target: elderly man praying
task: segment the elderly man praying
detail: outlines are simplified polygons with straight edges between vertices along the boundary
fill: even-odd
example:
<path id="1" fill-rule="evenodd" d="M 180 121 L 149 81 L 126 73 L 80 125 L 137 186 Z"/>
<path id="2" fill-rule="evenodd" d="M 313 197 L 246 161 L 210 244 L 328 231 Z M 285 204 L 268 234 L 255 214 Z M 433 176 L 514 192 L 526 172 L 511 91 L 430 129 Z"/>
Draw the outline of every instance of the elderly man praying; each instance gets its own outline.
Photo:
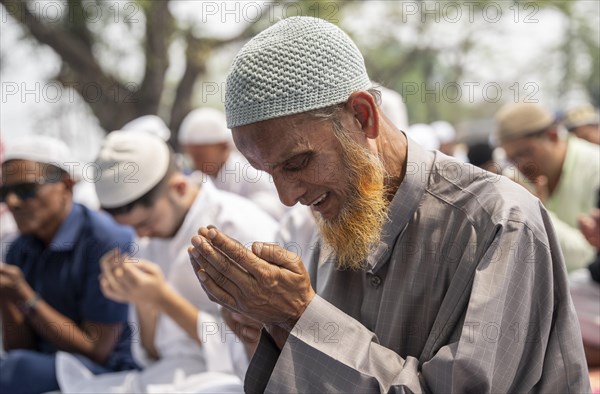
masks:
<path id="1" fill-rule="evenodd" d="M 378 92 L 372 88 L 360 51 L 346 34 L 328 22 L 306 16 L 284 19 L 247 42 L 235 59 L 227 78 L 226 115 L 236 146 L 252 165 L 272 175 L 282 203 L 310 205 L 319 217 L 321 240 L 307 271 L 298 256 L 275 245 L 255 242 L 249 250 L 215 227 L 200 228 L 188 250 L 199 280 L 211 299 L 261 322 L 265 328 L 245 378 L 246 392 L 585 392 L 590 390 L 579 327 L 569 294 L 563 258 L 548 215 L 541 203 L 520 186 L 435 151 L 426 151 L 397 129 L 380 110 Z"/>

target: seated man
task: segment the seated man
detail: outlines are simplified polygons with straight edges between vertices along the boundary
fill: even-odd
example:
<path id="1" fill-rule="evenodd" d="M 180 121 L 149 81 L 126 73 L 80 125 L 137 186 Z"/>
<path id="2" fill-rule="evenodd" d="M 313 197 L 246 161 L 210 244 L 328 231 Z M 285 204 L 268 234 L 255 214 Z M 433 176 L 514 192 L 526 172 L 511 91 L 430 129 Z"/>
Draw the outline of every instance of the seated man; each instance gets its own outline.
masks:
<path id="1" fill-rule="evenodd" d="M 322 242 L 307 271 L 298 256 L 275 245 L 255 242 L 248 251 L 216 227 L 201 228 L 189 249 L 192 264 L 205 291 L 220 304 L 262 322 L 266 326 L 245 377 L 246 392 L 360 392 L 444 392 L 457 393 L 590 392 L 581 336 L 569 294 L 563 258 L 546 209 L 528 192 L 503 176 L 490 183 L 489 173 L 435 151 L 427 151 L 400 132 L 380 110 L 377 91 L 373 90 L 360 52 L 350 38 L 335 25 L 316 18 L 294 17 L 282 20 L 249 41 L 236 56 L 227 79 L 225 112 L 237 147 L 255 167 L 270 172 L 284 204 L 310 204 L 317 213 Z"/>
<path id="2" fill-rule="evenodd" d="M 548 210 L 565 258 L 567 270 L 571 271 L 586 266 L 596 254 L 594 248 L 588 243 L 578 227 L 579 216 L 589 214 L 595 206 L 597 193 L 600 186 L 600 150 L 598 146 L 574 136 L 567 136 L 550 111 L 538 104 L 528 103 L 512 103 L 501 107 L 496 116 L 497 125 L 496 138 L 506 153 L 507 157 L 532 184 L 536 195 Z"/>
<path id="3" fill-rule="evenodd" d="M 248 200 L 236 195 L 216 189 L 208 178 L 201 184 L 194 183 L 176 168 L 173 154 L 165 142 L 153 135 L 139 131 L 115 131 L 107 136 L 96 162 L 103 173 L 95 185 L 102 207 L 120 223 L 134 227 L 139 237 L 138 250 L 130 257 L 111 254 L 103 261 L 102 290 L 111 299 L 134 304 L 139 324 L 141 344 L 140 361 L 145 361 L 146 367 L 143 371 L 76 381 L 72 376 L 64 377 L 70 384 L 67 391 L 79 391 L 85 388 L 98 392 L 117 391 L 147 392 L 150 386 L 159 384 L 162 391 L 186 391 L 188 387 L 196 388 L 224 376 L 200 375 L 206 372 L 228 373 L 241 391 L 240 380 L 233 375 L 234 367 L 229 359 L 227 347 L 216 328 L 221 328 L 222 321 L 219 315 L 218 305 L 210 301 L 198 285 L 190 265 L 186 247 L 199 226 L 216 223 L 247 243 L 256 238 L 270 242 L 274 240 L 277 224 L 271 217 Z M 115 181 L 115 174 L 121 175 Z"/>
<path id="4" fill-rule="evenodd" d="M 9 248 L 5 263 L 0 264 L 0 304 L 2 315 L 4 347 L 7 351 L 6 356 L 0 359 L 0 392 L 5 393 L 53 391 L 59 388 L 55 372 L 55 354 L 58 350 L 73 353 L 95 373 L 125 370 L 135 368 L 130 349 L 130 329 L 127 323 L 127 305 L 111 301 L 102 295 L 98 279 L 101 256 L 115 247 L 125 252 L 131 245 L 132 233 L 129 229 L 118 225 L 107 215 L 94 212 L 72 201 L 73 180 L 62 163 L 68 163 L 71 156 L 66 145 L 61 141 L 41 136 L 30 136 L 9 147 L 2 163 L 2 185 L 0 189 L 1 198 L 13 215 L 21 234 Z"/>

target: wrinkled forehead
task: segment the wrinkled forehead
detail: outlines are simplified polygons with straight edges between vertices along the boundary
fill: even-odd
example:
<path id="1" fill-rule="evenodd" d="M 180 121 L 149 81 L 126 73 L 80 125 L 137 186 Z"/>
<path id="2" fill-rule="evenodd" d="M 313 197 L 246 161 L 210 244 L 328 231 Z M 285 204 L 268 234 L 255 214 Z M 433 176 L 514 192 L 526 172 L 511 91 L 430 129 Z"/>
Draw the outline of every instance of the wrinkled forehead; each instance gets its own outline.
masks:
<path id="1" fill-rule="evenodd" d="M 235 144 L 241 153 L 248 159 L 251 164 L 278 163 L 302 149 L 306 149 L 323 144 L 327 131 L 331 126 L 327 121 L 319 120 L 304 114 L 300 114 L 271 119 L 233 128 L 232 133 Z"/>

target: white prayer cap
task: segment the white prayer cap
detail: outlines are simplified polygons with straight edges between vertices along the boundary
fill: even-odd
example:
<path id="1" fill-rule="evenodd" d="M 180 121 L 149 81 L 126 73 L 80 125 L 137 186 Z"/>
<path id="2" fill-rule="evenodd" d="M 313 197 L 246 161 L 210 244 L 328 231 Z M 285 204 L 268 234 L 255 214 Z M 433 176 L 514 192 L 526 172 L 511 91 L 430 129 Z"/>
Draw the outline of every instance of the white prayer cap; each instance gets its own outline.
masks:
<path id="1" fill-rule="evenodd" d="M 64 141 L 53 137 L 41 135 L 32 135 L 34 134 L 21 137 L 15 140 L 11 143 L 7 142 L 5 152 L 2 158 L 3 163 L 12 160 L 26 160 L 40 163 L 49 164 L 62 169 L 73 177 L 73 168 L 74 162 L 73 157 L 69 148 Z"/>
<path id="2" fill-rule="evenodd" d="M 265 120 L 314 110 L 345 102 L 353 92 L 368 90 L 372 85 L 368 77 L 362 55 L 348 35 L 335 25 L 323 19 L 299 16 L 284 19 L 263 31 L 246 43 L 234 59 L 226 81 L 225 106 L 228 127 L 232 128 Z"/>
<path id="3" fill-rule="evenodd" d="M 185 117 L 181 125 L 178 136 L 179 145 L 204 145 L 221 143 L 226 142 L 231 145 L 233 144 L 231 132 L 227 127 L 225 115 L 219 110 L 211 108 L 200 108 L 192 111 Z"/>
<path id="4" fill-rule="evenodd" d="M 432 127 L 440 143 L 444 144 L 453 142 L 456 138 L 456 132 L 453 126 L 449 122 L 440 120 L 435 122 L 431 123 L 431 127 Z"/>
<path id="5" fill-rule="evenodd" d="M 402 97 L 399 93 L 390 89 L 381 86 L 377 88 L 381 91 L 381 109 L 387 118 L 398 128 L 405 131 L 408 127 L 408 122 L 406 106 Z"/>
<path id="6" fill-rule="evenodd" d="M 436 135 L 434 129 L 430 125 L 426 124 L 414 124 L 409 127 L 407 131 L 407 135 L 425 149 L 428 150 L 434 150 L 439 149 L 440 145 L 439 141 Z"/>
<path id="7" fill-rule="evenodd" d="M 167 141 L 170 139 L 171 133 L 168 127 L 163 120 L 159 117 L 155 115 L 144 115 L 133 120 L 129 122 L 120 129 L 123 130 L 132 131 L 130 130 L 143 131 L 155 135 L 162 139 L 163 141 Z"/>
<path id="8" fill-rule="evenodd" d="M 124 206 L 140 198 L 160 182 L 167 173 L 171 154 L 167 144 L 156 135 L 142 131 L 132 130 L 130 131 L 115 131 L 109 134 L 105 139 L 96 162 L 99 173 L 96 178 L 95 186 L 101 206 L 105 208 L 116 208 Z"/>

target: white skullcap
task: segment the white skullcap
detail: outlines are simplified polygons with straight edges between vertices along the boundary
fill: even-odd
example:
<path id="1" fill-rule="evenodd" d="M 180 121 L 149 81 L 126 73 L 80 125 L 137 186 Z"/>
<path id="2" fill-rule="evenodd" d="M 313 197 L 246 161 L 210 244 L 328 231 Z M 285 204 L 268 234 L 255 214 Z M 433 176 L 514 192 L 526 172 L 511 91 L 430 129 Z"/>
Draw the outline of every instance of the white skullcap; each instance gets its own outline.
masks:
<path id="1" fill-rule="evenodd" d="M 436 136 L 434 129 L 430 125 L 426 124 L 414 124 L 409 127 L 407 131 L 407 135 L 425 149 L 428 150 L 434 150 L 439 149 L 440 145 L 439 141 Z"/>
<path id="2" fill-rule="evenodd" d="M 398 128 L 404 131 L 408 129 L 408 120 L 406 106 L 402 97 L 399 93 L 390 89 L 381 86 L 378 88 L 381 92 L 381 109 L 387 118 Z"/>
<path id="3" fill-rule="evenodd" d="M 200 108 L 192 111 L 185 117 L 181 125 L 178 136 L 179 145 L 201 145 L 214 144 L 226 142 L 233 145 L 231 132 L 227 127 L 225 116 L 221 111 L 211 108 Z"/>
<path id="4" fill-rule="evenodd" d="M 432 127 L 440 143 L 444 144 L 453 142 L 456 138 L 456 132 L 453 126 L 449 122 L 440 120 L 435 122 L 431 123 L 431 127 Z"/>
<path id="5" fill-rule="evenodd" d="M 6 150 L 2 158 L 3 163 L 12 160 L 25 160 L 52 165 L 63 170 L 73 177 L 76 175 L 72 172 L 74 163 L 73 157 L 69 148 L 64 141 L 53 137 L 41 135 L 26 135 L 15 140 L 14 142 L 6 144 Z"/>
<path id="6" fill-rule="evenodd" d="M 163 120 L 159 117 L 155 115 L 144 115 L 133 120 L 129 122 L 124 126 L 120 129 L 122 130 L 133 131 L 131 130 L 139 131 L 143 131 L 157 136 L 164 141 L 168 141 L 170 139 L 171 133 L 168 127 Z"/>
<path id="7" fill-rule="evenodd" d="M 101 206 L 105 208 L 115 208 L 124 206 L 143 196 L 161 181 L 167 173 L 170 160 L 170 151 L 167 144 L 157 136 L 143 131 L 131 130 L 133 131 L 115 131 L 109 134 L 105 139 L 96 162 L 99 173 L 96 179 L 95 186 Z"/>
<path id="8" fill-rule="evenodd" d="M 309 111 L 345 102 L 352 92 L 368 89 L 372 86 L 367 74 L 362 55 L 348 35 L 334 25 L 322 19 L 310 17 L 291 17 L 280 21 L 256 36 L 244 45 L 234 60 L 227 78 L 225 104 L 228 128 L 232 128 L 260 121 Z"/>

